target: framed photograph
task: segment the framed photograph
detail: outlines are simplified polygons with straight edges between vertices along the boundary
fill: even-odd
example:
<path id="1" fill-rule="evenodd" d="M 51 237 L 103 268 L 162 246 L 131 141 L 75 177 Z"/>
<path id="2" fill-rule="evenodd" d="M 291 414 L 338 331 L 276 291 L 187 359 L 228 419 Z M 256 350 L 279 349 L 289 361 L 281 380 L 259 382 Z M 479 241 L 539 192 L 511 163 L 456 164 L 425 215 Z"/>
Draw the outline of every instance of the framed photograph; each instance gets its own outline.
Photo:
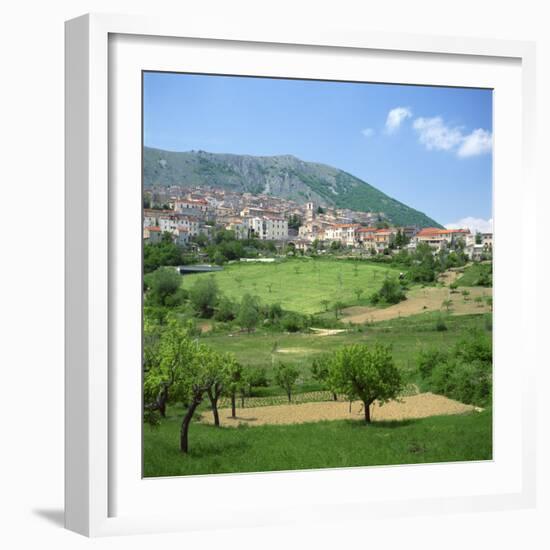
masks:
<path id="1" fill-rule="evenodd" d="M 534 391 L 535 288 L 521 266 L 536 246 L 527 236 L 535 212 L 536 188 L 531 174 L 534 131 L 534 47 L 531 43 L 335 31 L 293 33 L 269 28 L 239 33 L 140 17 L 86 15 L 66 23 L 66 527 L 89 536 L 393 516 L 526 507 L 535 503 Z"/>

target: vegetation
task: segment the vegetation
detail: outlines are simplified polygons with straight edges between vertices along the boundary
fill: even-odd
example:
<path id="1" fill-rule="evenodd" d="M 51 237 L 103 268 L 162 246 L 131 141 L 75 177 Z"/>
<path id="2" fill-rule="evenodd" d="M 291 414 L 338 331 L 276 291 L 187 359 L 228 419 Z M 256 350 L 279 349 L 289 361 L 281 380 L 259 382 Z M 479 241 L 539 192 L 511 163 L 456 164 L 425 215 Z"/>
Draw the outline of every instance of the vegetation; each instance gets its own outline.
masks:
<path id="1" fill-rule="evenodd" d="M 294 366 L 286 364 L 281 363 L 276 367 L 275 372 L 275 382 L 282 388 L 283 388 L 288 398 L 288 402 L 291 403 L 291 398 L 292 390 L 298 378 L 300 373 Z"/>
<path id="2" fill-rule="evenodd" d="M 395 304 L 406 299 L 406 296 L 402 286 L 396 279 L 385 279 L 380 289 L 371 295 L 370 302 L 373 305 L 383 304 L 386 305 Z"/>
<path id="3" fill-rule="evenodd" d="M 181 408 L 170 408 L 168 417 L 156 430 L 144 430 L 144 477 L 269 471 L 324 468 L 465 461 L 470 460 L 490 460 L 492 456 L 492 417 L 489 410 L 468 415 L 432 417 L 420 420 L 395 422 L 374 422 L 367 428 L 363 422 L 348 420 L 279 426 L 271 425 L 234 428 L 197 424 L 193 428 L 193 446 L 185 457 L 180 454 L 175 443 L 178 439 Z"/>
<path id="4" fill-rule="evenodd" d="M 464 287 L 479 286 L 492 287 L 492 262 L 487 263 L 474 263 L 466 268 L 463 275 L 457 280 L 457 285 Z"/>
<path id="5" fill-rule="evenodd" d="M 357 345 L 347 346 L 335 352 L 328 365 L 328 385 L 334 393 L 340 392 L 345 394 L 349 400 L 360 399 L 363 403 L 366 424 L 371 422 L 370 407 L 375 400 L 381 403 L 394 399 L 398 396 L 403 387 L 403 381 L 399 369 L 395 366 L 389 346 L 378 344 L 373 346 Z"/>
<path id="6" fill-rule="evenodd" d="M 318 258 L 314 259 L 295 259 L 274 262 L 269 264 L 239 263 L 226 265 L 222 271 L 211 274 L 199 274 L 183 278 L 182 283 L 183 288 L 189 290 L 196 280 L 214 278 L 221 293 L 231 300 L 240 302 L 244 294 L 251 292 L 251 282 L 257 283 L 253 293 L 263 304 L 278 304 L 282 309 L 307 314 L 321 313 L 333 308 L 333 304 L 337 301 L 345 306 L 368 302 L 368 296 L 379 289 L 380 283 L 387 272 L 395 278 L 399 275 L 400 268 L 377 265 L 366 261 L 362 262 L 359 270 L 354 270 L 355 262 L 332 259 Z M 364 291 L 358 301 L 355 290 L 359 287 Z M 299 267 L 298 274 L 293 268 Z"/>
<path id="7" fill-rule="evenodd" d="M 483 406 L 490 405 L 492 397 L 492 347 L 490 335 L 479 330 L 472 330 L 461 338 L 450 350 L 430 349 L 421 351 L 417 360 L 417 367 L 421 377 L 423 387 L 430 391 L 444 395 L 462 402 Z"/>

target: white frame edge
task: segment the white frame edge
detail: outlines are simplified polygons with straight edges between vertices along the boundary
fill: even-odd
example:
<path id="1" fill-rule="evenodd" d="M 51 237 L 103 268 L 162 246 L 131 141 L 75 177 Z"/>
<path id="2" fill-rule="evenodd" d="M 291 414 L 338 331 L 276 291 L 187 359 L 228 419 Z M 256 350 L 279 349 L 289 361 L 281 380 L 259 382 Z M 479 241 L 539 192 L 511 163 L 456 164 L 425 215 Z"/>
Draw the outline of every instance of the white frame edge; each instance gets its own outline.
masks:
<path id="1" fill-rule="evenodd" d="M 126 34 L 228 40 L 449 54 L 516 58 L 522 61 L 523 101 L 523 185 L 535 192 L 534 169 L 535 109 L 535 43 L 474 38 L 439 37 L 358 31 L 321 31 L 281 29 L 273 36 L 273 29 L 235 30 L 203 24 L 135 16 L 88 14 L 66 22 L 65 35 L 65 60 L 66 74 L 65 97 L 65 156 L 65 281 L 65 527 L 87 536 L 185 530 L 183 522 L 155 520 L 144 526 L 143 517 L 138 525 L 130 518 L 109 518 L 108 501 L 109 486 L 108 363 L 109 244 L 108 235 L 108 34 Z M 535 503 L 535 422 L 524 428 L 523 457 L 523 489 L 521 494 L 496 497 L 475 497 L 480 509 L 489 504 L 495 509 L 530 507 Z M 441 512 L 462 511 L 466 508 L 462 499 L 447 499 Z M 524 394 L 534 396 L 535 373 L 533 368 L 525 378 Z M 381 515 L 407 515 L 407 508 L 396 509 L 381 503 Z M 534 399 L 524 399 L 524 413 L 535 419 L 536 405 Z M 426 507 L 415 503 L 415 513 L 434 512 L 426 502 Z M 473 511 L 479 508 L 470 502 L 466 509 Z"/>

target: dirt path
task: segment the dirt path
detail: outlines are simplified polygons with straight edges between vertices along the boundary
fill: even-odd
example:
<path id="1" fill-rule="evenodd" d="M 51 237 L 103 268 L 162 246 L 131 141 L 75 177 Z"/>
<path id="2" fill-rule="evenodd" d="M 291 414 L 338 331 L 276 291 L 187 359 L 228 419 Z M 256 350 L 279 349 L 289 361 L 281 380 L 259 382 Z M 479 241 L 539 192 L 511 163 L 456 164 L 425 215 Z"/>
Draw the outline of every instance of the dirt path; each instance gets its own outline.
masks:
<path id="1" fill-rule="evenodd" d="M 364 419 L 363 404 L 359 401 L 352 402 L 351 414 L 349 410 L 349 402 L 336 401 L 268 406 L 242 409 L 237 409 L 237 419 L 230 418 L 231 409 L 220 409 L 220 419 L 222 425 L 235 427 L 242 423 L 254 426 L 266 424 L 291 424 L 313 422 L 324 420 L 353 419 Z M 474 411 L 479 409 L 471 405 L 467 405 L 433 393 L 424 393 L 401 398 L 399 402 L 394 401 L 381 406 L 376 403 L 371 407 L 371 416 L 374 421 L 381 420 L 400 420 L 427 417 L 437 415 L 461 414 Z M 201 422 L 212 424 L 212 412 L 207 411 L 203 414 Z"/>

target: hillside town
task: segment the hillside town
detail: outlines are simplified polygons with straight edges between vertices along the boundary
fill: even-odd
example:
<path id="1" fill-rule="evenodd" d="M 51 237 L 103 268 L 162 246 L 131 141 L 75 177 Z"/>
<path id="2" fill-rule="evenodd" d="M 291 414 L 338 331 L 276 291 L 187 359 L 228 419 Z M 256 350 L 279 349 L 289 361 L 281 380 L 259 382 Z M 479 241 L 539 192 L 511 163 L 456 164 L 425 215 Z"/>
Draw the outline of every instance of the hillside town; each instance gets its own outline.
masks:
<path id="1" fill-rule="evenodd" d="M 485 259 L 492 254 L 493 233 L 473 233 L 468 229 L 421 228 L 417 226 L 393 226 L 383 212 L 362 212 L 318 205 L 313 202 L 302 204 L 286 199 L 265 194 L 237 193 L 213 187 L 155 186 L 144 191 L 143 237 L 145 242 L 153 244 L 159 242 L 165 234 L 171 235 L 175 243 L 181 246 L 190 246 L 199 235 L 212 236 L 216 230 L 225 229 L 233 232 L 236 239 L 242 240 L 252 238 L 274 242 L 283 247 L 287 246 L 303 252 L 328 248 L 343 248 L 360 253 L 375 254 L 389 253 L 396 249 L 404 249 L 413 252 L 420 243 L 428 244 L 435 251 L 460 246 L 471 260 Z"/>

